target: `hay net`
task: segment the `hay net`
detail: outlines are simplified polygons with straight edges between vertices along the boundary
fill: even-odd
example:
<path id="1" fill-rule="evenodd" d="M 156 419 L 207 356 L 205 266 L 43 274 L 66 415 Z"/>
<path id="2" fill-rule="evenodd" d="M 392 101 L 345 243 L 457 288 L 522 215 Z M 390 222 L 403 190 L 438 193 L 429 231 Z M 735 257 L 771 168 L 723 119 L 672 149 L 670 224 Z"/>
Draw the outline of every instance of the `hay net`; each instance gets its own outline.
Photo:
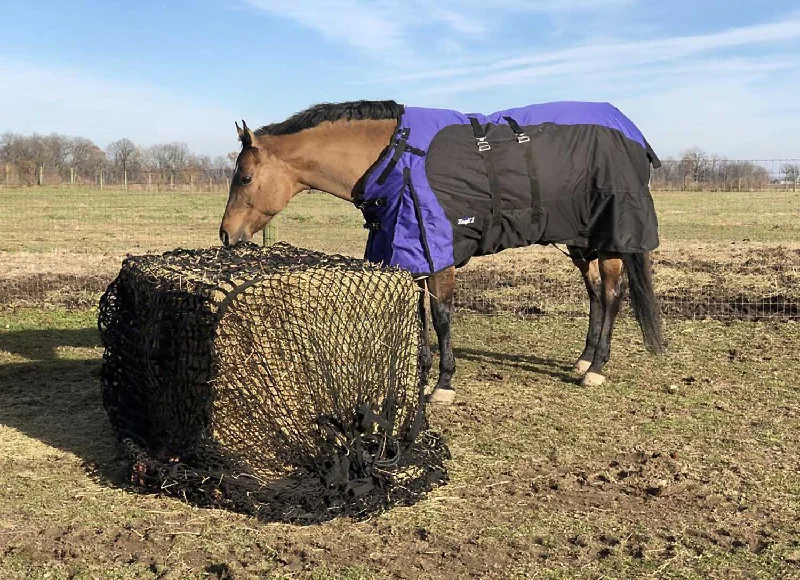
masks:
<path id="1" fill-rule="evenodd" d="M 151 473 L 168 473 L 173 484 L 181 479 L 203 481 L 210 477 L 248 478 L 248 496 L 255 480 L 262 488 L 299 472 L 317 475 L 326 492 L 360 494 L 393 481 L 398 471 L 409 466 L 413 442 L 425 424 L 419 367 L 421 339 L 417 288 L 409 274 L 341 256 L 333 256 L 280 243 L 264 248 L 251 244 L 195 250 L 178 249 L 159 256 L 137 256 L 126 259 L 118 276 L 100 300 L 99 327 L 105 350 L 101 376 L 102 396 L 116 435 L 139 460 L 139 483 L 145 483 L 145 463 Z"/>

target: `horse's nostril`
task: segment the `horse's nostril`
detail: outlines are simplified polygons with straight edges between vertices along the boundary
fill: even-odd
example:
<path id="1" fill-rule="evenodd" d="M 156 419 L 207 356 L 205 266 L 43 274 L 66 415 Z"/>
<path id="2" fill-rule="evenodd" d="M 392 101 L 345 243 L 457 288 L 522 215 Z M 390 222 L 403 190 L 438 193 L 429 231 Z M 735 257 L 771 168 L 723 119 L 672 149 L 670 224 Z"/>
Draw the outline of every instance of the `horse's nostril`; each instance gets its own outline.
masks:
<path id="1" fill-rule="evenodd" d="M 224 246 L 228 246 L 229 244 L 229 236 L 227 232 L 227 231 L 222 228 L 220 228 L 219 236 Z"/>

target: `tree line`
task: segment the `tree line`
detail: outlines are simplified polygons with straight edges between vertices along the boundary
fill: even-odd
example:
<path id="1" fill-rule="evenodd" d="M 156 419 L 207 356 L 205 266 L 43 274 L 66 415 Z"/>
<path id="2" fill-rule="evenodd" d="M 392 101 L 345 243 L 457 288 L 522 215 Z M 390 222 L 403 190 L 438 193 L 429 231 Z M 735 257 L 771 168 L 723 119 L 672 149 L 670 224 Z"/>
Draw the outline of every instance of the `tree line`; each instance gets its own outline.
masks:
<path id="1" fill-rule="evenodd" d="M 122 138 L 111 143 L 105 150 L 87 138 L 53 133 L 49 135 L 5 133 L 0 136 L 0 171 L 5 171 L 5 176 L 0 172 L 0 184 L 11 181 L 26 185 L 39 183 L 46 176 L 48 183 L 96 183 L 104 179 L 108 182 L 145 183 L 155 172 L 157 180 L 184 181 L 187 174 L 200 173 L 224 177 L 230 174 L 237 153 L 214 157 L 193 153 L 185 142 L 177 142 L 158 144 L 147 147 L 138 146 L 128 138 Z"/>
<path id="2" fill-rule="evenodd" d="M 0 136 L 0 184 L 17 185 L 73 183 L 84 184 L 171 184 L 194 184 L 204 180 L 218 185 L 225 182 L 233 166 L 237 153 L 213 157 L 193 153 L 185 142 L 171 142 L 141 148 L 125 137 L 115 141 L 104 150 L 88 138 L 54 134 L 49 135 L 5 133 Z M 766 189 L 777 187 L 796 190 L 800 182 L 800 160 L 760 162 L 744 160 L 729 160 L 694 147 L 682 152 L 679 159 L 669 158 L 662 160 L 662 167 L 652 173 L 651 188 L 656 189 L 689 190 L 719 190 L 728 191 Z"/>
<path id="3" fill-rule="evenodd" d="M 774 188 L 786 188 L 795 190 L 800 183 L 800 161 L 796 160 L 791 161 L 771 160 L 762 161 L 742 160 L 729 160 L 714 154 L 709 154 L 698 148 L 684 150 L 679 159 L 669 158 L 662 160 L 662 167 L 652 173 L 651 188 L 655 190 L 708 190 L 727 191 L 760 190 Z"/>

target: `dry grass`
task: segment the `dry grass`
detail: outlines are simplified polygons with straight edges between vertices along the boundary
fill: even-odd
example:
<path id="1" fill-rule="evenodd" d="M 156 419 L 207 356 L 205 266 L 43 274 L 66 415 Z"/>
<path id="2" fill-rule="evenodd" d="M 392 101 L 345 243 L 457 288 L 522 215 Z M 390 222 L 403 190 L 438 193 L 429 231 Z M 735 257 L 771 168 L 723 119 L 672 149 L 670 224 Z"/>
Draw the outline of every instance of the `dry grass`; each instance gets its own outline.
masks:
<path id="1" fill-rule="evenodd" d="M 217 244 L 217 229 L 226 198 L 222 193 L 160 193 L 78 190 L 21 189 L 0 191 L 0 222 L 5 233 L 0 245 L 0 301 L 85 305 L 91 303 L 116 272 L 124 255 L 158 252 L 176 247 L 201 247 Z M 691 317 L 710 314 L 758 316 L 764 313 L 789 315 L 800 307 L 800 196 L 789 192 L 702 193 L 667 192 L 654 194 L 661 225 L 662 246 L 657 253 L 656 289 L 671 305 L 671 312 Z M 570 262 L 554 248 L 530 247 L 474 260 L 460 275 L 460 305 L 481 312 L 583 312 L 585 300 L 583 286 Z M 360 213 L 347 203 L 319 193 L 298 196 L 277 221 L 278 237 L 295 245 L 360 257 L 366 238 Z"/>
<path id="2" fill-rule="evenodd" d="M 99 399 L 99 359 L 94 310 L 64 310 L 54 305 L 75 298 L 45 284 L 48 271 L 77 279 L 114 268 L 125 254 L 214 244 L 225 196 L 218 194 L 155 196 L 114 192 L 51 192 L 32 189 L 0 192 L 0 282 L 45 273 L 37 284 L 49 309 L 4 306 L 0 313 L 0 576 L 7 578 L 535 578 L 800 578 L 800 455 L 794 443 L 800 430 L 800 404 L 795 369 L 800 332 L 798 323 L 668 321 L 669 355 L 659 360 L 646 355 L 630 318 L 621 321 L 609 367 L 610 384 L 595 390 L 579 389 L 568 370 L 582 344 L 587 320 L 562 316 L 522 319 L 461 315 L 454 324 L 459 404 L 431 412 L 432 425 L 446 434 L 453 456 L 449 466 L 452 481 L 421 503 L 361 522 L 339 519 L 317 527 L 269 523 L 222 511 L 197 509 L 178 500 L 133 494 L 126 483 L 122 459 Z M 665 290 L 724 287 L 725 292 L 796 290 L 800 197 L 787 193 L 656 193 L 663 240 L 656 282 Z M 307 195 L 296 199 L 279 221 L 279 237 L 296 245 L 360 256 L 366 236 L 357 210 L 328 196 Z M 504 299 L 529 300 L 529 292 L 550 288 L 555 296 L 582 295 L 581 285 L 566 259 L 551 248 L 530 248 L 477 260 L 462 274 L 476 268 L 524 275 L 526 286 L 506 286 Z"/>
<path id="3" fill-rule="evenodd" d="M 526 320 L 461 316 L 455 327 L 460 399 L 454 407 L 432 410 L 432 425 L 445 433 L 454 457 L 449 465 L 452 481 L 412 507 L 396 509 L 363 522 L 340 519 L 315 527 L 270 523 L 223 511 L 197 509 L 178 500 L 133 493 L 125 481 L 121 457 L 100 401 L 97 377 L 101 352 L 97 345 L 94 312 L 16 310 L 0 316 L 0 573 L 5 578 L 524 578 L 779 578 L 800 577 L 800 454 L 793 442 L 800 426 L 800 400 L 793 374 L 800 324 L 677 322 L 669 324 L 670 353 L 658 361 L 645 354 L 633 325 L 622 322 L 609 372 L 612 383 L 593 391 L 578 387 L 567 370 L 582 341 L 585 319 L 545 318 Z"/>

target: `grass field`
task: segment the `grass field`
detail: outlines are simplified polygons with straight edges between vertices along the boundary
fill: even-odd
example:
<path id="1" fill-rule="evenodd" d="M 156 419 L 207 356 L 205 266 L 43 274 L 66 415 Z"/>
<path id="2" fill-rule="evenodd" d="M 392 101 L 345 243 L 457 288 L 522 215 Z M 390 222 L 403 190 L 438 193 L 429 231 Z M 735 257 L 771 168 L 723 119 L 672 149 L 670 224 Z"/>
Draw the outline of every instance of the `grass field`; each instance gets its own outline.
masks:
<path id="1" fill-rule="evenodd" d="M 174 499 L 134 493 L 126 481 L 125 464 L 100 401 L 98 377 L 101 356 L 94 307 L 64 308 L 64 289 L 30 306 L 17 298 L 0 306 L 0 578 L 303 578 L 326 579 L 409 578 L 800 578 L 800 391 L 795 370 L 800 334 L 798 322 L 728 322 L 667 319 L 669 354 L 657 360 L 646 354 L 630 318 L 621 320 L 608 370 L 610 382 L 599 389 L 581 389 L 568 371 L 582 344 L 587 320 L 582 316 L 492 317 L 461 313 L 455 323 L 457 405 L 429 410 L 432 427 L 445 435 L 453 457 L 449 464 L 451 481 L 414 506 L 395 509 L 365 521 L 342 519 L 311 526 L 261 521 L 235 513 L 197 508 Z M 113 276 L 124 254 L 214 243 L 225 196 L 212 194 L 164 197 L 98 192 L 31 191 L 0 191 L 0 281 Z M 656 194 L 663 243 L 657 274 L 665 288 L 729 285 L 733 288 L 792 288 L 797 279 L 800 201 L 790 194 L 669 194 Z M 366 237 L 356 210 L 326 196 L 306 195 L 294 201 L 278 225 L 281 240 L 328 251 L 360 254 Z M 502 300 L 531 299 L 532 288 L 550 284 L 556 293 L 581 286 L 563 257 L 551 249 L 535 247 L 473 262 L 464 273 L 483 268 L 505 276 L 528 267 L 528 283 L 506 287 Z"/>
<path id="2" fill-rule="evenodd" d="M 159 193 L 132 192 L 29 188 L 24 190 L 0 190 L 0 301 L 31 299 L 58 304 L 91 303 L 117 271 L 124 255 L 162 251 L 178 247 L 199 247 L 217 244 L 218 227 L 226 199 L 224 193 Z M 709 314 L 757 316 L 776 313 L 800 315 L 800 195 L 790 192 L 694 193 L 655 193 L 662 243 L 657 255 L 656 286 L 671 312 L 692 318 Z M 580 312 L 584 307 L 584 288 L 573 265 L 554 248 L 533 246 L 473 260 L 460 276 L 460 306 L 479 312 Z M 299 195 L 277 221 L 278 237 L 295 245 L 356 256 L 362 255 L 366 236 L 360 212 L 347 203 L 322 194 Z"/>
<path id="3" fill-rule="evenodd" d="M 166 250 L 180 245 L 201 246 L 218 243 L 218 228 L 227 197 L 222 193 L 159 193 L 35 188 L 0 189 L 0 221 L 4 234 L 0 242 L 0 252 L 62 252 L 121 256 L 129 252 Z M 792 192 L 656 192 L 654 196 L 660 221 L 660 232 L 667 248 L 689 242 L 701 244 L 760 243 L 781 243 L 796 247 L 800 244 L 800 195 Z M 313 245 L 327 251 L 361 255 L 366 237 L 361 214 L 348 203 L 323 194 L 299 195 L 280 217 L 282 239 L 298 245 Z"/>

